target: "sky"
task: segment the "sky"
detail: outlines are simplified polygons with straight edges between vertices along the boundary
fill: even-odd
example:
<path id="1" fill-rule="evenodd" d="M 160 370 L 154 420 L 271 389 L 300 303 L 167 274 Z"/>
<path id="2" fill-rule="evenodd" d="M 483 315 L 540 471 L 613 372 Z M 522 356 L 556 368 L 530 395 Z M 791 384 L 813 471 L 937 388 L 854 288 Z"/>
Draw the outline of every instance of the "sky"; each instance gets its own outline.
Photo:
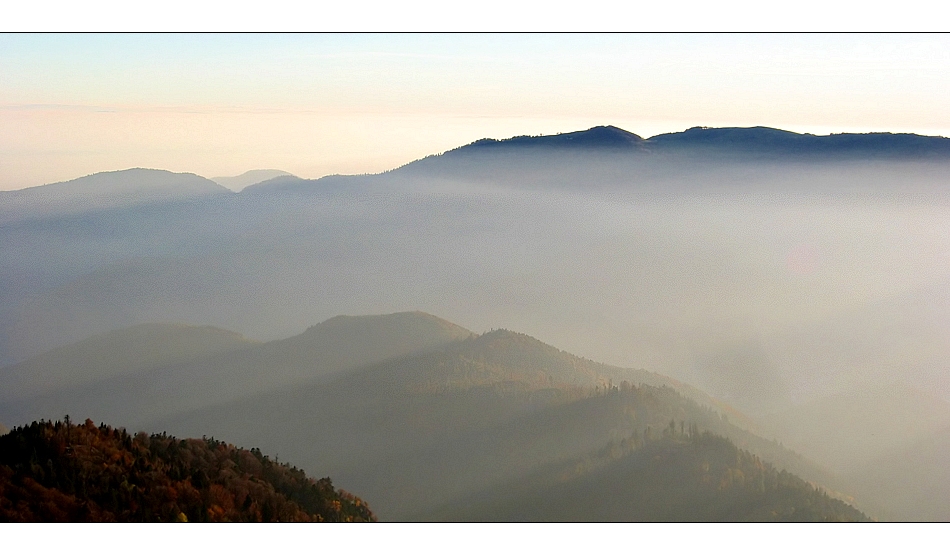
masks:
<path id="1" fill-rule="evenodd" d="M 480 139 L 567 132 L 611 124 L 646 137 L 696 126 L 767 126 L 812 133 L 888 131 L 950 136 L 950 34 L 148 34 L 13 34 L 0 35 L 0 191 L 77 178 L 94 172 L 143 167 L 195 173 L 208 177 L 237 175 L 251 169 L 281 169 L 309 179 L 336 173 L 376 173 Z"/>

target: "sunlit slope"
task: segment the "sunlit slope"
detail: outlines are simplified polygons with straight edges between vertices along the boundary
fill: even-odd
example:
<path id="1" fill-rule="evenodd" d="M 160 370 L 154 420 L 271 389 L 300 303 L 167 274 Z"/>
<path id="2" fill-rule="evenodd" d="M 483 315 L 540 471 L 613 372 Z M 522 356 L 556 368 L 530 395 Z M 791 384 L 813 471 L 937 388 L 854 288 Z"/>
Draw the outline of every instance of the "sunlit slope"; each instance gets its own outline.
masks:
<path id="1" fill-rule="evenodd" d="M 575 460 L 553 463 L 527 475 L 452 502 L 427 515 L 429 519 L 454 521 L 573 522 L 717 522 L 778 521 L 818 522 L 825 521 L 868 521 L 867 516 L 848 504 L 833 498 L 793 474 L 778 470 L 724 438 L 692 430 L 682 431 L 674 425 L 645 436 L 635 433 Z"/>
<path id="2" fill-rule="evenodd" d="M 375 520 L 364 501 L 334 487 L 329 478 L 314 480 L 295 467 L 277 463 L 256 449 L 247 450 L 213 439 L 179 439 L 166 435 L 130 434 L 125 430 L 87 421 L 79 426 L 69 422 L 42 422 L 20 427 L 0 438 L 0 522 L 334 522 Z"/>
<path id="3" fill-rule="evenodd" d="M 126 426 L 138 425 L 150 419 L 240 398 L 328 376 L 335 373 L 441 345 L 471 335 L 467 330 L 428 314 L 415 312 L 377 316 L 337 317 L 316 325 L 296 337 L 262 344 L 243 340 L 226 348 L 189 353 L 188 348 L 212 328 L 170 327 L 180 330 L 179 344 L 159 336 L 148 338 L 149 327 L 135 327 L 57 350 L 9 369 L 10 379 L 29 380 L 35 374 L 38 385 L 28 392 L 15 387 L 7 389 L 3 407 L 6 421 L 28 421 L 71 414 L 76 418 L 89 417 Z M 230 332 L 215 330 L 219 334 L 238 337 Z M 122 340 L 137 337 L 139 342 Z"/>
<path id="4" fill-rule="evenodd" d="M 308 468 L 325 468 L 343 485 L 373 499 L 373 507 L 383 519 L 412 519 L 458 496 L 477 491 L 503 479 L 511 479 L 553 461 L 579 456 L 634 432 L 663 429 L 670 420 L 731 436 L 744 447 L 767 456 L 778 464 L 823 479 L 829 476 L 799 456 L 734 425 L 722 413 L 677 392 L 673 380 L 648 372 L 616 368 L 581 359 L 522 334 L 501 330 L 447 344 L 432 352 L 401 357 L 347 373 L 332 381 L 287 389 L 149 423 L 149 427 L 187 435 L 199 429 L 259 445 L 301 461 Z M 687 395 L 696 396 L 696 390 L 682 388 Z"/>

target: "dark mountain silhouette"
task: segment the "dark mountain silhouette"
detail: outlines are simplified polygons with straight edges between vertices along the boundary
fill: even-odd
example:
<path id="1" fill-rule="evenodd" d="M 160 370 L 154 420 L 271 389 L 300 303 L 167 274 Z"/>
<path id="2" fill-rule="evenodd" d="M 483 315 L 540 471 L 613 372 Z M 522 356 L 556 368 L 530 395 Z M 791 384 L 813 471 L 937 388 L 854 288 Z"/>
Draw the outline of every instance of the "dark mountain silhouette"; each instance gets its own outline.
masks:
<path id="1" fill-rule="evenodd" d="M 807 154 L 823 154 L 830 157 L 841 155 L 891 158 L 898 157 L 950 157 L 950 138 L 903 133 L 845 133 L 822 136 L 798 133 L 768 127 L 724 128 L 693 127 L 684 131 L 657 135 L 647 139 L 613 126 L 598 126 L 587 130 L 546 136 L 521 136 L 503 140 L 483 139 L 446 152 L 443 156 L 526 149 L 576 149 L 587 150 L 604 149 L 631 155 L 664 152 L 686 153 L 690 151 L 697 153 L 715 152 L 722 155 L 749 154 L 769 154 L 792 156 Z"/>
<path id="2" fill-rule="evenodd" d="M 469 144 L 447 152 L 447 154 L 496 149 L 513 148 L 543 148 L 572 149 L 576 148 L 587 149 L 621 149 L 630 150 L 642 145 L 644 139 L 635 134 L 613 126 L 598 126 L 587 130 L 551 135 L 529 136 L 520 136 L 502 140 L 488 139 L 482 139 Z"/>
<path id="3" fill-rule="evenodd" d="M 334 488 L 329 478 L 314 480 L 295 467 L 273 461 L 256 449 L 244 450 L 211 438 L 181 440 L 165 435 L 131 434 L 104 424 L 97 427 L 91 420 L 76 426 L 67 419 L 65 423 L 40 422 L 17 428 L 0 438 L 0 521 L 11 522 L 344 522 L 376 520 L 363 500 Z"/>
<path id="4" fill-rule="evenodd" d="M 923 167 L 902 168 L 903 173 L 934 172 L 932 165 L 950 163 L 950 139 L 912 134 L 871 133 L 818 136 L 763 127 L 741 128 L 692 128 L 682 132 L 659 135 L 645 139 L 616 127 L 606 126 L 566 134 L 532 137 L 525 136 L 502 140 L 486 139 L 412 162 L 388 173 L 396 181 L 426 179 L 455 182 L 459 181 L 535 190 L 568 189 L 589 192 L 639 189 L 667 193 L 673 191 L 719 189 L 724 185 L 743 188 L 747 181 L 788 181 L 792 191 L 814 184 L 816 175 L 793 177 L 819 168 L 834 173 L 849 173 L 858 181 L 866 181 L 854 173 L 864 171 L 865 166 L 887 162 L 897 164 L 923 164 Z M 765 192 L 760 185 L 752 191 Z"/>
<path id="5" fill-rule="evenodd" d="M 821 156 L 829 158 L 841 157 L 894 159 L 899 158 L 936 158 L 946 160 L 950 157 L 950 138 L 903 133 L 845 133 L 822 136 L 797 133 L 766 127 L 736 128 L 717 128 L 695 127 L 682 132 L 657 135 L 646 140 L 645 145 L 652 151 L 674 150 L 704 152 L 723 155 L 736 154 L 767 154 L 792 157 L 802 155 Z"/>

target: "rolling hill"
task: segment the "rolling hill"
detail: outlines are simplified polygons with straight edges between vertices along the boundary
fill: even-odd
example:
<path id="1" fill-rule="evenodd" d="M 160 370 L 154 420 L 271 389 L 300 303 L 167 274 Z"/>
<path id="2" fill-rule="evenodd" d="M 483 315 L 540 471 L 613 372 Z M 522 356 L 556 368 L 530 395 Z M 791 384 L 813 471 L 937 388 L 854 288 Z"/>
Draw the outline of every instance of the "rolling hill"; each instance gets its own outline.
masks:
<path id="1" fill-rule="evenodd" d="M 22 220 L 54 217 L 91 211 L 102 211 L 153 203 L 184 202 L 211 196 L 225 195 L 231 193 L 227 189 L 208 179 L 189 173 L 175 173 L 163 170 L 135 168 L 124 170 L 98 173 L 72 180 L 13 191 L 0 191 L 0 223 L 7 224 Z"/>
<path id="2" fill-rule="evenodd" d="M 742 423 L 741 414 L 685 385 L 650 372 L 612 367 L 576 357 L 522 334 L 500 330 L 449 342 L 427 352 L 418 352 L 339 373 L 335 378 L 273 391 L 152 421 L 146 426 L 192 436 L 198 430 L 230 437 L 288 455 L 309 467 L 327 469 L 338 482 L 372 500 L 376 512 L 384 519 L 411 520 L 456 497 L 532 471 L 540 465 L 583 455 L 629 433 L 663 429 L 671 419 L 724 435 L 780 465 L 829 484 L 834 478 L 801 457 L 730 422 L 729 413 Z"/>
<path id="3" fill-rule="evenodd" d="M 215 329 L 158 326 L 170 351 L 188 335 L 210 334 L 232 349 L 193 349 L 193 360 L 164 361 L 159 355 L 122 373 L 141 327 L 98 337 L 13 368 L 21 373 L 47 359 L 62 365 L 45 376 L 70 382 L 49 395 L 28 397 L 4 404 L 33 414 L 42 411 L 81 418 L 93 416 L 188 437 L 211 435 L 262 448 L 331 476 L 340 484 L 370 500 L 377 514 L 385 520 L 429 520 L 448 503 L 523 479 L 541 484 L 533 477 L 553 467 L 569 466 L 617 442 L 633 438 L 651 439 L 673 423 L 672 432 L 714 433 L 772 463 L 828 487 L 835 486 L 835 477 L 775 442 L 755 436 L 742 413 L 690 386 L 653 372 L 609 366 L 575 356 L 523 334 L 499 329 L 479 335 L 430 315 L 416 312 L 374 316 L 332 318 L 288 339 L 256 344 Z M 704 519 L 765 519 L 762 513 L 736 512 L 702 513 Z M 94 345 L 111 345 L 123 337 L 129 342 L 121 348 L 98 351 L 98 358 L 78 356 Z M 781 494 L 783 511 L 801 501 L 819 499 L 801 492 L 798 497 Z M 656 518 L 679 520 L 701 517 L 678 510 Z M 92 360 L 102 365 L 86 382 L 78 379 Z M 800 518 L 837 519 L 837 513 L 798 513 Z M 621 510 L 607 519 L 641 518 Z M 142 345 L 163 354 L 157 338 Z M 746 457 L 735 463 L 762 465 Z M 477 518 L 492 520 L 491 510 Z M 13 422 L 31 418 L 17 415 Z"/>
<path id="4" fill-rule="evenodd" d="M 169 324 L 143 324 L 99 335 L 72 345 L 58 348 L 16 365 L 0 369 L 0 404 L 18 398 L 27 398 L 50 394 L 58 390 L 73 388 L 124 375 L 149 373 L 161 368 L 185 363 L 223 352 L 250 347 L 258 343 L 247 339 L 236 333 L 216 328 Z"/>
<path id="5" fill-rule="evenodd" d="M 892 456 L 941 430 L 940 406 L 900 394 L 844 399 L 837 394 L 894 383 L 927 392 L 945 404 L 950 397 L 944 362 L 950 354 L 946 259 L 950 169 L 944 138 L 894 134 L 807 135 L 766 128 L 695 129 L 646 139 L 611 126 L 555 136 L 484 140 L 377 175 L 333 176 L 315 180 L 279 176 L 234 193 L 196 176 L 147 170 L 110 173 L 0 196 L 0 355 L 0 365 L 8 366 L 97 335 L 153 321 L 232 330 L 263 343 L 128 373 L 119 359 L 99 377 L 55 391 L 36 381 L 37 395 L 8 386 L 15 399 L 0 405 L 0 420 L 7 425 L 92 410 L 113 425 L 185 422 L 187 413 L 233 404 L 266 424 L 271 411 L 302 427 L 279 405 L 278 389 L 319 418 L 333 419 L 347 397 L 368 390 L 384 405 L 395 394 L 375 389 L 400 357 L 417 357 L 421 369 L 449 351 L 470 366 L 440 358 L 450 374 L 395 372 L 391 386 L 413 383 L 412 402 L 443 416 L 447 431 L 469 422 L 478 438 L 549 396 L 562 402 L 624 382 L 670 387 L 685 397 L 729 416 L 730 426 L 775 438 L 827 467 L 848 472 Z M 279 343 L 334 315 L 395 313 L 418 308 L 481 331 L 502 323 L 610 367 L 571 362 L 502 335 L 484 338 L 468 352 L 440 343 L 425 353 L 394 349 L 389 359 L 344 352 L 327 343 Z M 520 358 L 496 359 L 487 371 L 478 360 L 507 342 L 545 362 L 516 371 Z M 922 472 L 907 466 L 908 491 L 942 491 Z M 15 199 L 41 193 L 60 197 L 47 208 L 21 210 Z M 817 421 L 806 408 L 822 398 L 848 406 Z M 423 408 L 392 402 L 395 426 Z M 367 407 L 361 417 L 369 428 L 387 418 L 384 408 Z M 780 464 L 730 432 L 713 430 L 765 460 Z M 382 507 L 386 514 L 415 514 L 408 498 Z M 485 394 L 506 384 L 525 388 L 524 398 Z M 332 389 L 342 396 L 310 409 L 301 391 L 321 400 Z M 486 484 L 443 487 L 444 499 Z M 768 428 L 756 423 L 777 412 L 786 423 Z M 871 493 L 840 484 L 829 486 L 864 499 Z M 787 468 L 815 482 L 829 484 L 816 473 Z M 439 403 L 470 402 L 455 415 Z M 432 437 L 435 461 L 448 452 Z M 657 371 L 630 378 L 629 366 Z M 389 439 L 368 434 L 383 453 Z"/>
<path id="6" fill-rule="evenodd" d="M 314 326 L 292 338 L 266 343 L 248 341 L 236 334 L 213 328 L 176 325 L 141 325 L 100 336 L 44 354 L 20 364 L 0 370 L 0 414 L 6 420 L 20 422 L 56 418 L 66 414 L 81 415 L 130 427 L 138 426 L 150 420 L 215 403 L 219 403 L 322 378 L 347 370 L 417 351 L 424 351 L 472 334 L 467 330 L 425 313 L 402 313 L 382 316 L 362 317 L 340 316 Z"/>

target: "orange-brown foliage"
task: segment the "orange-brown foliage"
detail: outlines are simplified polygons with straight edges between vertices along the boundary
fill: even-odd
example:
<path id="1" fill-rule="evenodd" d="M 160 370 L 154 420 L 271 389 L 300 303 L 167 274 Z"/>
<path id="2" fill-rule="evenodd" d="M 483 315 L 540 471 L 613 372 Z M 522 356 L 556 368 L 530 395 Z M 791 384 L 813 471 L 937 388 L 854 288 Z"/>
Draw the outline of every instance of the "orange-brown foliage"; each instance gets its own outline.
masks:
<path id="1" fill-rule="evenodd" d="M 0 521 L 39 522 L 96 521 L 201 521 L 224 522 L 285 521 L 371 521 L 376 519 L 363 500 L 334 489 L 329 478 L 314 480 L 289 465 L 275 463 L 256 449 L 247 451 L 213 439 L 178 439 L 165 435 L 135 434 L 87 421 L 78 426 L 67 423 L 34 422 L 0 437 Z"/>

